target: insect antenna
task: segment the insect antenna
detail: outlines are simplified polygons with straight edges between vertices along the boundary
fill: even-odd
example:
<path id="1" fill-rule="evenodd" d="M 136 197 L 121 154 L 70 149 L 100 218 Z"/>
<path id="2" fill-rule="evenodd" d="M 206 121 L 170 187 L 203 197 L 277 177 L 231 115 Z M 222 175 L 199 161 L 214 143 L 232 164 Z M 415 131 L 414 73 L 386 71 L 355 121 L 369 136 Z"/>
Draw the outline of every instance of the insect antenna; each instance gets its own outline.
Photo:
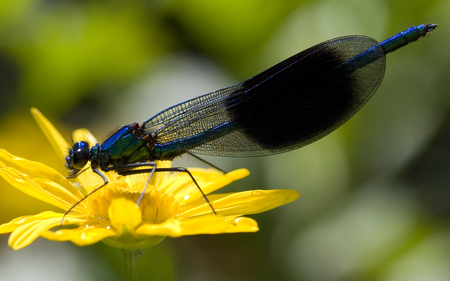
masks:
<path id="1" fill-rule="evenodd" d="M 73 148 L 74 144 L 74 141 L 71 134 L 69 132 L 69 136 L 70 142 Z"/>

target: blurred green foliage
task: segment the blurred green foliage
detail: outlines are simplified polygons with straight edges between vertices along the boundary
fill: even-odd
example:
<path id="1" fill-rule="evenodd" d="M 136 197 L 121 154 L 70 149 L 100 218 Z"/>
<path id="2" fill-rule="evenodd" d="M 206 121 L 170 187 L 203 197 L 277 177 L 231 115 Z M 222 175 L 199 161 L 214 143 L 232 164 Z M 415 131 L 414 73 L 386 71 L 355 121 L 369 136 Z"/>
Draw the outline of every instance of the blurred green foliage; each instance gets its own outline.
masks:
<path id="1" fill-rule="evenodd" d="M 296 189 L 303 195 L 298 201 L 274 211 L 256 216 L 262 230 L 258 233 L 191 237 L 169 239 L 150 250 L 140 260 L 140 280 L 318 280 L 449 280 L 450 175 L 449 92 L 450 58 L 448 51 L 450 36 L 450 2 L 446 0 L 376 1 L 363 0 L 281 1 L 207 1 L 203 0 L 115 1 L 91 0 L 79 1 L 17 0 L 0 2 L 0 147 L 18 156 L 46 163 L 64 173 L 63 160 L 57 158 L 31 118 L 28 108 L 37 107 L 65 134 L 76 128 L 87 127 L 101 140 L 117 126 L 135 121 L 141 122 L 167 107 L 193 97 L 239 82 L 308 47 L 331 38 L 351 34 L 367 35 L 381 41 L 413 25 L 436 22 L 439 26 L 431 36 L 389 55 L 385 79 L 374 97 L 356 116 L 340 129 L 319 142 L 291 153 L 258 159 L 207 158 L 226 170 L 245 167 L 253 173 L 250 177 L 227 188 L 226 192 L 238 190 L 286 188 Z M 17 253 L 7 249 L 7 235 L 0 236 L 0 279 L 67 280 L 122 280 L 124 273 L 120 251 L 101 244 L 81 249 L 71 244 L 39 240 Z M 22 194 L 1 179 L 0 222 L 6 222 L 15 217 L 55 209 Z"/>

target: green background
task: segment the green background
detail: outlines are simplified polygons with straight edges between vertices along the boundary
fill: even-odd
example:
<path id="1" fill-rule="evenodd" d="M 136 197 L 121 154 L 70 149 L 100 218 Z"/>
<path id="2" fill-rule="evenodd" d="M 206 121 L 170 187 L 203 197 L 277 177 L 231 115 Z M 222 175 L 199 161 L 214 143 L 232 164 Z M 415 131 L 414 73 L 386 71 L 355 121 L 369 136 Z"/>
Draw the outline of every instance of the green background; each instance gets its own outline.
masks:
<path id="1" fill-rule="evenodd" d="M 371 101 L 343 127 L 322 140 L 296 151 L 271 157 L 247 159 L 206 158 L 226 170 L 248 167 L 252 174 L 247 178 L 224 188 L 222 192 L 256 189 L 297 189 L 301 195 L 300 199 L 284 207 L 252 217 L 259 221 L 260 231 L 252 234 L 208 235 L 168 239 L 147 252 L 139 261 L 139 280 L 396 280 L 450 280 L 450 132 L 450 57 L 448 53 L 450 37 L 450 2 L 446 0 L 376 0 L 270 1 L 266 0 L 224 1 L 182 0 L 137 1 L 48 1 L 17 0 L 0 2 L 0 147 L 18 156 L 46 163 L 64 173 L 63 160 L 58 158 L 32 119 L 28 109 L 35 107 L 48 117 L 66 137 L 74 128 L 87 127 L 101 140 L 118 126 L 134 122 L 142 122 L 167 107 L 191 98 L 237 83 L 314 44 L 339 36 L 355 34 L 366 35 L 381 41 L 414 25 L 436 22 L 439 26 L 432 35 L 388 56 L 385 79 Z M 70 243 L 51 242 L 41 238 L 22 250 L 14 251 L 7 246 L 8 235 L 0 235 L 0 280 L 124 280 L 121 251 L 102 244 L 79 248 Z M 0 184 L 0 222 L 6 222 L 18 216 L 56 209 L 19 192 L 1 179 Z"/>

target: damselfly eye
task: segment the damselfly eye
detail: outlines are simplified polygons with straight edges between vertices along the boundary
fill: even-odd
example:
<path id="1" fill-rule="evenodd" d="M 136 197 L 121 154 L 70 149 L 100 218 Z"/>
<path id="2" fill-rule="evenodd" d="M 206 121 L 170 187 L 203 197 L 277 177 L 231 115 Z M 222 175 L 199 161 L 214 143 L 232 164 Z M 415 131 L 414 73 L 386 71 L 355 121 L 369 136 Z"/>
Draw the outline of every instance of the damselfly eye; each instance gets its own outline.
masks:
<path id="1" fill-rule="evenodd" d="M 86 165 L 89 160 L 89 145 L 88 143 L 83 141 L 78 141 L 74 146 L 72 150 L 73 150 L 73 154 L 71 155 L 72 167 L 78 170 L 80 170 Z"/>

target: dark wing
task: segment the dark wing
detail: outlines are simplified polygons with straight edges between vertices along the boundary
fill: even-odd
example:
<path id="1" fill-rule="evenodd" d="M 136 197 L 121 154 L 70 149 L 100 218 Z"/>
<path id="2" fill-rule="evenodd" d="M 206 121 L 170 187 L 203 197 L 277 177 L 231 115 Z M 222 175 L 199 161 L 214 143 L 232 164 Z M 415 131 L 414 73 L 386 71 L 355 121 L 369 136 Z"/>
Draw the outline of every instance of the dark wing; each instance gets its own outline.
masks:
<path id="1" fill-rule="evenodd" d="M 373 38 L 361 36 L 347 36 L 326 41 L 299 53 L 255 76 L 239 84 L 210 93 L 171 107 L 145 122 L 146 131 L 154 133 L 158 143 L 166 143 L 195 136 L 196 145 L 187 149 L 194 153 L 222 156 L 239 157 L 259 156 L 280 153 L 299 148 L 320 139 L 335 130 L 352 117 L 370 98 L 381 83 L 385 69 L 385 51 Z"/>

